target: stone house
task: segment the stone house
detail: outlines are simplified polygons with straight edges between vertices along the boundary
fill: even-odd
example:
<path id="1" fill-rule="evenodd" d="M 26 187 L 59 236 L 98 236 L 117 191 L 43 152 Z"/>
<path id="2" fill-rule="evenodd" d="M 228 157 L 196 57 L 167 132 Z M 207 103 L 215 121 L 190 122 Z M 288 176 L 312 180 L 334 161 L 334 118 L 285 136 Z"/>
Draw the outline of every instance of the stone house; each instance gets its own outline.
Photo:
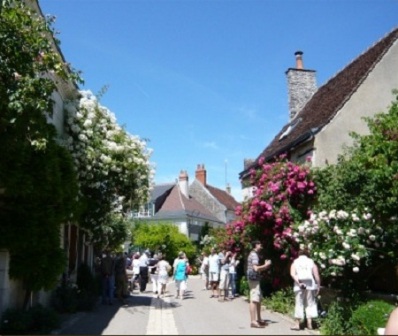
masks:
<path id="1" fill-rule="evenodd" d="M 226 190 L 222 190 L 207 183 L 207 172 L 204 165 L 198 164 L 195 173 L 195 179 L 190 186 L 189 189 L 190 194 L 202 204 L 210 211 L 221 221 L 226 224 L 234 220 L 235 220 L 235 209 L 239 204 L 233 197 L 229 186 L 226 187 Z"/>
<path id="2" fill-rule="evenodd" d="M 313 166 L 320 167 L 337 162 L 338 155 L 342 153 L 344 146 L 351 146 L 353 141 L 349 134 L 353 132 L 366 135 L 369 131 L 363 117 L 371 117 L 380 112 L 385 112 L 389 107 L 393 98 L 392 90 L 398 89 L 398 31 L 397 27 L 360 55 L 318 89 L 316 85 L 316 71 L 303 68 L 303 52 L 296 52 L 296 68 L 289 68 L 286 72 L 288 84 L 290 119 L 255 160 L 245 160 L 244 170 L 240 173 L 240 177 L 244 184 L 244 197 L 251 197 L 251 188 L 247 183 L 250 170 L 257 167 L 259 158 L 264 157 L 266 161 L 271 161 L 276 157 L 284 153 L 291 161 L 302 162 L 309 156 Z"/>

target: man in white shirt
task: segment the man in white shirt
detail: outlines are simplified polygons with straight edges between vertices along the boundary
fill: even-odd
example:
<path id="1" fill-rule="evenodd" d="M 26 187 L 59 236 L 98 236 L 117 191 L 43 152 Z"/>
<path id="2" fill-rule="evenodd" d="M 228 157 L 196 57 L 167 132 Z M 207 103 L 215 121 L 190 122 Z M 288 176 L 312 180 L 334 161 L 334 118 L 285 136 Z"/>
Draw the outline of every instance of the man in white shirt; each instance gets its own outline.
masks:
<path id="1" fill-rule="evenodd" d="M 141 293 L 145 291 L 147 283 L 148 283 L 149 273 L 148 265 L 149 261 L 148 261 L 150 253 L 149 250 L 147 250 L 140 256 L 139 260 L 140 272 L 140 291 Z"/>
<path id="2" fill-rule="evenodd" d="M 219 256 L 216 252 L 216 248 L 211 248 L 211 253 L 209 257 L 209 281 L 212 291 L 212 295 L 209 297 L 214 298 L 218 298 L 219 296 L 218 286 L 219 282 L 220 266 L 220 260 Z"/>

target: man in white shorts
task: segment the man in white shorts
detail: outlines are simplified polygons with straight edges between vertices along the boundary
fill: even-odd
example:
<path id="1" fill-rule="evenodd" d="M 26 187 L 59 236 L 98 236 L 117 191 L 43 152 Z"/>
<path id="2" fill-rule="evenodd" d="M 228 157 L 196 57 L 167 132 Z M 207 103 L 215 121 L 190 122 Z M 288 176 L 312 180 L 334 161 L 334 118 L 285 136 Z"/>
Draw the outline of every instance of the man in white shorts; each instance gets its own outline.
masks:
<path id="1" fill-rule="evenodd" d="M 219 291 L 218 286 L 219 282 L 220 266 L 220 260 L 215 248 L 211 248 L 211 253 L 209 256 L 209 281 L 212 291 L 212 295 L 209 297 L 214 298 L 218 298 L 219 296 Z"/>

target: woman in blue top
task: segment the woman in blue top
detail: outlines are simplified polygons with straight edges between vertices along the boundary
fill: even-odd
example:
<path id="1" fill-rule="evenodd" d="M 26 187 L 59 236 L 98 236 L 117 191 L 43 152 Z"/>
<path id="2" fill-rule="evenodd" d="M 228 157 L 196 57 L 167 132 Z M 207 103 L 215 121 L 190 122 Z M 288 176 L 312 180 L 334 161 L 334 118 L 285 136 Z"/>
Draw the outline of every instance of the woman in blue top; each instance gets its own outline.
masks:
<path id="1" fill-rule="evenodd" d="M 178 256 L 178 259 L 176 263 L 175 262 L 174 275 L 173 275 L 176 285 L 177 293 L 176 298 L 179 299 L 179 298 L 183 299 L 184 293 L 186 289 L 186 281 L 187 277 L 186 274 L 187 262 L 185 258 L 185 254 L 184 252 L 180 252 Z"/>

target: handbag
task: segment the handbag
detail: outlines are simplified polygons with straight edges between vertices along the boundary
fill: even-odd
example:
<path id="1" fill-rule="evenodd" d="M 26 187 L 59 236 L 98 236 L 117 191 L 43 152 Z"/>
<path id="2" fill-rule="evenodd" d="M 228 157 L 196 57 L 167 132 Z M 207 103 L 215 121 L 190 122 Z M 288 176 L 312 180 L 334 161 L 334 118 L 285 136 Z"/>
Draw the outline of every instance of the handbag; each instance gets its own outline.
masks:
<path id="1" fill-rule="evenodd" d="M 254 281 L 258 280 L 258 272 L 254 271 L 253 269 L 249 269 L 247 272 L 247 278 L 250 280 Z"/>

